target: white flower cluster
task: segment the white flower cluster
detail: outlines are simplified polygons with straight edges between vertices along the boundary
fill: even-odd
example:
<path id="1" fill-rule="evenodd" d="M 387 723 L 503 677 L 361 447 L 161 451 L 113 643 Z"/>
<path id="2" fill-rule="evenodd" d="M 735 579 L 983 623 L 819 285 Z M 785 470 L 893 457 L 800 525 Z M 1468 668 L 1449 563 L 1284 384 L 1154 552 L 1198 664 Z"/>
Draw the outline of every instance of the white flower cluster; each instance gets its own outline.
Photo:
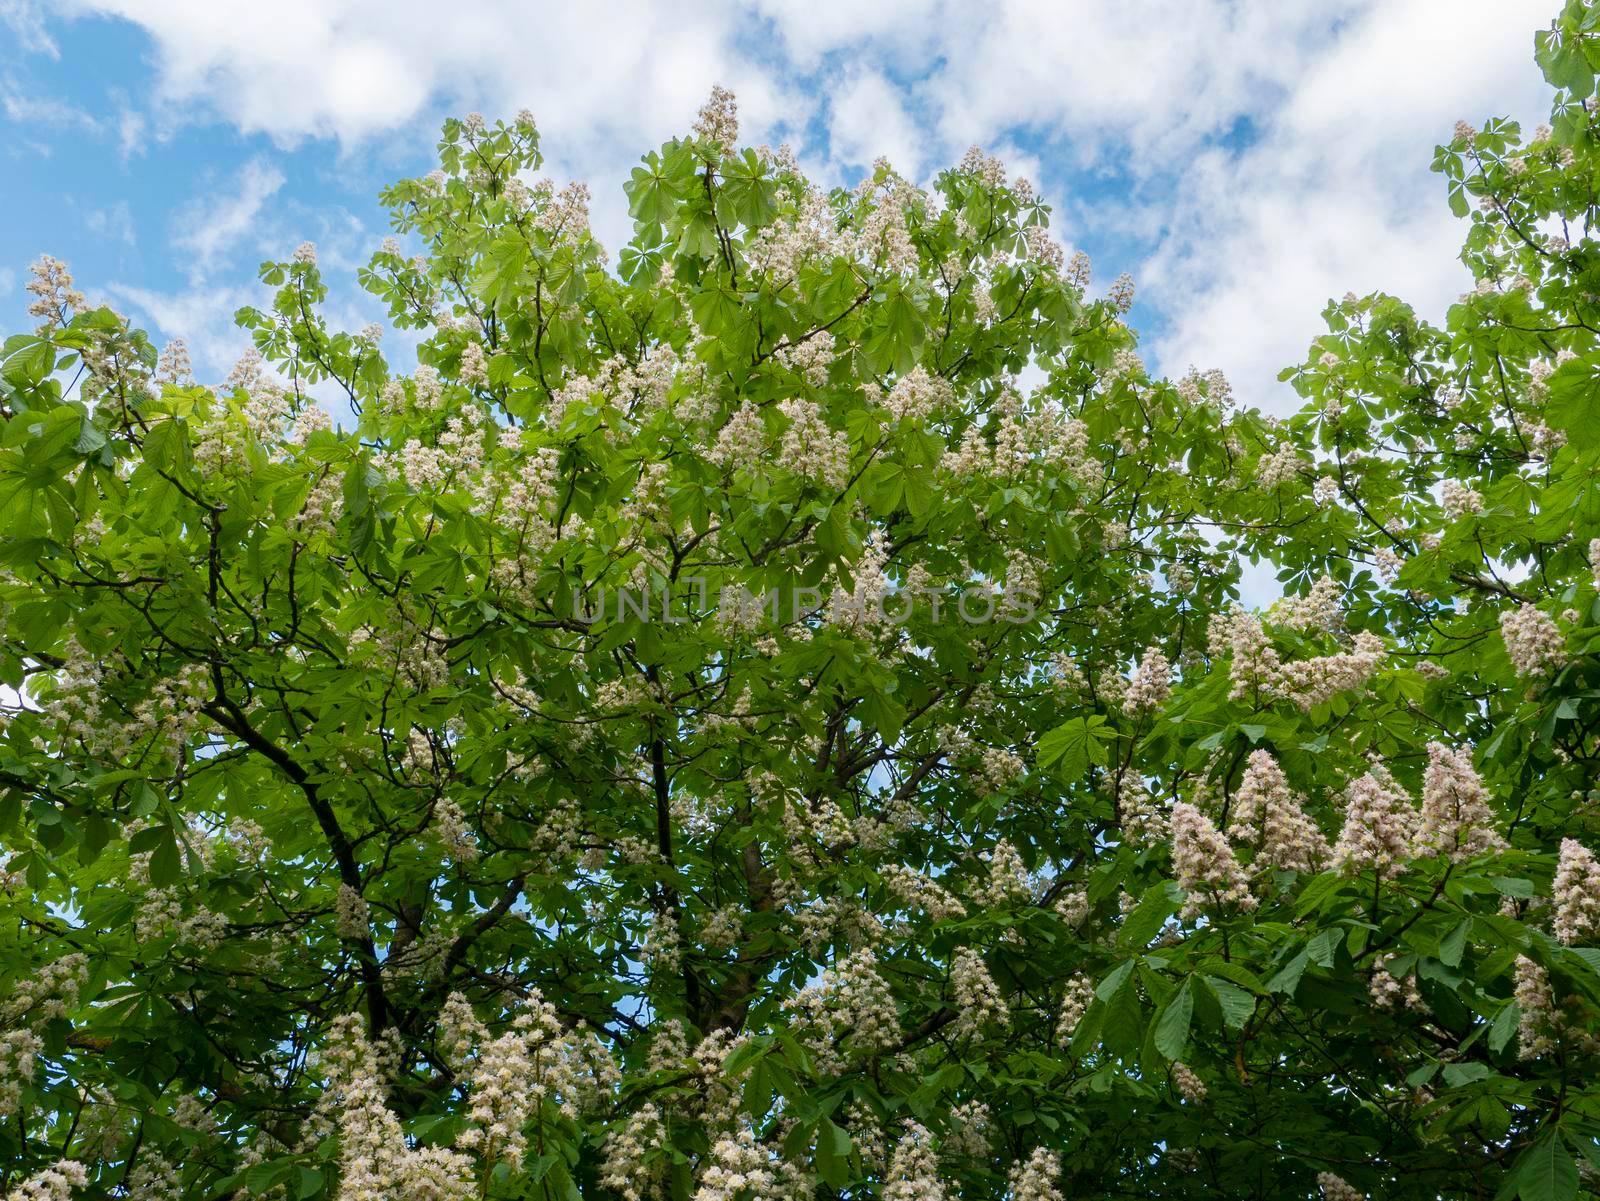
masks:
<path id="1" fill-rule="evenodd" d="M 1396 976 L 1389 965 L 1399 956 L 1391 953 L 1380 956 L 1374 963 L 1369 981 L 1369 996 L 1376 1007 L 1383 1010 L 1393 1010 L 1403 1005 L 1407 1008 L 1424 1013 L 1429 1010 L 1419 990 L 1414 969 L 1401 976 Z"/>
<path id="2" fill-rule="evenodd" d="M 34 298 L 28 305 L 28 315 L 44 318 L 44 322 L 40 329 L 41 334 L 55 325 L 64 325 L 76 314 L 86 310 L 86 300 L 84 294 L 74 286 L 74 280 L 65 263 L 45 254 L 29 266 L 31 277 L 24 290 Z"/>
<path id="3" fill-rule="evenodd" d="M 1157 646 L 1147 649 L 1136 670 L 1123 702 L 1124 711 L 1130 716 L 1156 709 L 1165 703 L 1172 691 L 1171 666 L 1163 652 Z"/>
<path id="4" fill-rule="evenodd" d="M 666 1169 L 666 1157 L 660 1153 L 668 1146 L 668 1137 L 661 1113 L 655 1104 L 647 1102 L 606 1135 L 601 1183 L 616 1194 L 620 1201 L 648 1201 L 661 1195 Z"/>
<path id="5" fill-rule="evenodd" d="M 475 340 L 470 340 L 463 346 L 458 374 L 461 382 L 469 388 L 486 388 L 489 382 L 488 375 L 488 361 L 483 346 Z"/>
<path id="6" fill-rule="evenodd" d="M 470 863 L 478 859 L 480 852 L 476 839 L 459 804 L 451 798 L 443 797 L 436 804 L 434 810 L 434 825 L 449 857 L 458 864 Z"/>
<path id="7" fill-rule="evenodd" d="M 1463 749 L 1451 749 L 1435 741 L 1428 744 L 1429 764 L 1425 772 L 1419 828 L 1415 840 L 1414 853 L 1441 857 L 1456 863 L 1479 854 L 1504 850 L 1507 844 L 1495 829 L 1495 816 L 1488 802 L 1488 792 L 1472 765 L 1470 755 Z"/>
<path id="8" fill-rule="evenodd" d="M 869 1054 L 896 1046 L 903 1036 L 896 999 L 885 978 L 879 973 L 876 955 L 870 948 L 860 948 L 848 954 L 785 1002 L 784 1008 L 796 1014 L 796 1027 L 812 1036 L 808 1042 L 825 1062 L 833 1060 L 833 1043 L 846 1038 L 851 1049 Z"/>
<path id="9" fill-rule="evenodd" d="M 1302 461 L 1298 448 L 1294 442 L 1286 440 L 1270 453 L 1262 455 L 1257 464 L 1256 480 L 1264 488 L 1273 489 L 1285 483 L 1299 481 L 1302 468 Z"/>
<path id="10" fill-rule="evenodd" d="M 1004 1028 L 1009 1025 L 1009 1014 L 1001 995 L 981 956 L 971 948 L 959 948 L 955 951 L 951 967 L 951 982 L 954 1002 L 957 1012 L 954 1029 L 958 1035 L 975 1035 L 989 1025 Z"/>
<path id="11" fill-rule="evenodd" d="M 1515 609 L 1503 611 L 1498 618 L 1507 655 L 1518 675 L 1536 680 L 1552 675 L 1561 669 L 1568 660 L 1565 637 L 1554 619 L 1532 604 L 1523 603 Z"/>
<path id="12" fill-rule="evenodd" d="M 1153 847 L 1169 838 L 1171 833 L 1171 820 L 1159 798 L 1136 784 L 1120 801 L 1121 828 L 1130 842 L 1146 847 Z M 1117 786 L 1114 779 L 1109 782 L 1114 791 Z"/>
<path id="13" fill-rule="evenodd" d="M 43 1038 L 35 1031 L 25 1026 L 0 1032 L 0 1120 L 7 1120 L 20 1111 L 24 1088 L 32 1083 L 37 1076 L 38 1060 L 44 1049 Z"/>
<path id="14" fill-rule="evenodd" d="M 880 879 L 897 897 L 913 908 L 922 910 L 933 921 L 966 917 L 966 907 L 938 882 L 924 874 L 900 864 L 887 864 L 879 869 Z"/>
<path id="15" fill-rule="evenodd" d="M 712 1147 L 708 1165 L 701 1171 L 699 1187 L 693 1195 L 693 1201 L 738 1201 L 743 1197 L 768 1197 L 774 1183 L 771 1158 L 758 1147 L 751 1132 L 745 1128 L 716 1139 Z"/>
<path id="16" fill-rule="evenodd" d="M 437 635 L 419 626 L 405 614 L 398 613 L 380 629 L 360 627 L 348 636 L 353 661 L 393 672 L 401 680 L 419 692 L 425 692 L 444 687 L 450 676 L 450 666 Z M 431 748 L 426 762 L 431 763 Z"/>
<path id="17" fill-rule="evenodd" d="M 883 538 L 875 531 L 865 539 L 859 559 L 848 569 L 853 582 L 847 584 L 842 568 L 836 570 L 828 599 L 827 618 L 830 624 L 850 629 L 863 629 L 888 622 L 890 610 L 885 603 L 891 595 L 891 584 L 885 572 L 887 564 L 887 547 Z"/>
<path id="18" fill-rule="evenodd" d="M 358 1015 L 346 1014 L 335 1020 L 324 1061 L 328 1076 L 328 1101 L 335 1106 L 342 1166 L 336 1201 L 384 1201 L 397 1196 L 425 1197 L 430 1201 L 467 1201 L 476 1194 L 472 1159 L 464 1153 L 437 1146 L 410 1147 L 397 1115 L 387 1105 L 378 1051 L 367 1038 Z"/>
<path id="19" fill-rule="evenodd" d="M 1187 895 L 1180 914 L 1185 920 L 1199 916 L 1208 905 L 1255 908 L 1256 900 L 1250 891 L 1247 877 L 1227 841 L 1207 816 L 1191 803 L 1180 801 L 1173 806 L 1171 825 L 1173 845 L 1172 862 L 1175 878 Z"/>
<path id="20" fill-rule="evenodd" d="M 1230 836 L 1256 848 L 1255 866 L 1310 873 L 1318 870 L 1331 853 L 1327 840 L 1303 808 L 1300 797 L 1292 791 L 1280 766 L 1267 750 L 1257 749 L 1251 753 L 1235 799 L 1228 832 Z"/>
<path id="21" fill-rule="evenodd" d="M 88 1182 L 87 1172 L 83 1164 L 73 1160 L 63 1159 L 18 1182 L 6 1195 L 6 1201 L 69 1201 L 72 1189 L 86 1187 Z"/>
<path id="22" fill-rule="evenodd" d="M 760 410 L 748 400 L 743 400 L 717 435 L 716 440 L 706 454 L 707 460 L 719 467 L 737 470 L 757 467 L 764 461 L 766 450 L 766 428 Z"/>
<path id="23" fill-rule="evenodd" d="M 1135 296 L 1135 281 L 1129 273 L 1122 273 L 1113 282 L 1107 293 L 1107 301 L 1118 313 L 1126 313 L 1131 309 Z"/>
<path id="24" fill-rule="evenodd" d="M 580 181 L 571 181 L 557 193 L 549 180 L 541 180 L 534 186 L 532 201 L 540 206 L 533 222 L 534 226 L 550 235 L 555 242 L 576 248 L 581 246 L 589 232 L 591 192 L 587 184 Z"/>
<path id="25" fill-rule="evenodd" d="M 1386 546 L 1374 547 L 1372 554 L 1374 562 L 1383 581 L 1392 585 L 1396 580 L 1404 565 L 1404 561 L 1398 553 L 1391 548 Z"/>
<path id="26" fill-rule="evenodd" d="M 1059 895 L 1053 905 L 1054 911 L 1068 926 L 1076 928 L 1086 920 L 1091 910 L 1091 905 L 1087 892 L 1080 890 L 1068 890 Z"/>
<path id="27" fill-rule="evenodd" d="M 692 127 L 695 136 L 716 147 L 725 155 L 730 155 L 736 150 L 739 130 L 736 97 L 730 90 L 720 85 L 714 85 L 709 98 L 699 111 Z"/>
<path id="28" fill-rule="evenodd" d="M 1213 657 L 1230 657 L 1231 699 L 1284 697 L 1307 711 L 1340 693 L 1363 688 L 1388 656 L 1381 638 L 1369 631 L 1358 632 L 1349 651 L 1285 663 L 1257 618 L 1237 603 L 1211 619 L 1208 638 Z"/>
<path id="29" fill-rule="evenodd" d="M 825 194 L 809 185 L 802 199 L 793 210 L 757 231 L 745 249 L 746 257 L 756 272 L 766 275 L 776 286 L 783 286 L 795 279 L 803 265 L 811 261 L 846 252 L 840 241 L 833 210 Z"/>
<path id="30" fill-rule="evenodd" d="M 1191 405 L 1202 405 L 1209 402 L 1220 409 L 1226 409 L 1234 402 L 1231 385 L 1221 370 L 1213 368 L 1203 373 L 1191 366 L 1185 374 L 1174 386 L 1178 395 Z"/>
<path id="31" fill-rule="evenodd" d="M 12 983 L 10 995 L 0 1002 L 0 1022 L 9 1028 L 0 1031 L 0 1122 L 18 1113 L 23 1089 L 35 1079 L 40 1055 L 45 1051 L 40 1029 L 47 1023 L 68 1017 L 78 1004 L 89 973 L 87 956 L 75 952 L 47 963 Z"/>
<path id="32" fill-rule="evenodd" d="M 1202 1079 L 1184 1063 L 1175 1061 L 1171 1065 L 1172 1080 L 1174 1085 L 1184 1100 L 1192 1104 L 1200 1104 L 1204 1100 L 1207 1093 L 1207 1087 Z"/>
<path id="33" fill-rule="evenodd" d="M 165 345 L 158 361 L 155 377 L 156 383 L 180 387 L 188 387 L 194 384 L 191 361 L 186 343 L 180 339 L 174 339 Z"/>
<path id="34" fill-rule="evenodd" d="M 1367 1195 L 1356 1188 L 1335 1173 L 1323 1171 L 1318 1173 L 1317 1179 L 1325 1201 L 1366 1201 Z"/>
<path id="35" fill-rule="evenodd" d="M 779 403 L 779 410 L 789 422 L 780 445 L 777 461 L 780 467 L 801 477 L 821 482 L 831 489 L 842 489 L 850 478 L 850 447 L 848 434 L 830 429 L 823 417 L 821 410 L 814 402 L 801 398 L 791 398 Z"/>
<path id="36" fill-rule="evenodd" d="M 1012 1201 L 1063 1201 L 1063 1195 L 1057 1185 L 1061 1172 L 1061 1162 L 1058 1153 L 1039 1147 L 1030 1154 L 1029 1158 L 1013 1167 L 1009 1179 L 1009 1195 Z"/>
<path id="37" fill-rule="evenodd" d="M 126 1181 L 126 1195 L 131 1198 L 137 1197 L 142 1201 L 182 1201 L 183 1193 L 181 1178 L 178 1169 L 158 1151 L 153 1149 L 142 1149 L 137 1164 Z"/>
<path id="38" fill-rule="evenodd" d="M 1410 798 L 1382 764 L 1374 763 L 1368 772 L 1351 783 L 1346 790 L 1346 813 L 1343 827 L 1333 850 L 1333 865 L 1347 871 L 1372 868 L 1382 880 L 1397 877 L 1410 856 L 1418 819 Z"/>
<path id="39" fill-rule="evenodd" d="M 1068 980 L 1058 1014 L 1055 1036 L 1057 1046 L 1063 1048 L 1069 1044 L 1074 1032 L 1094 999 L 1094 985 L 1088 977 L 1081 973 L 1074 973 Z"/>
<path id="40" fill-rule="evenodd" d="M 1600 933 L 1600 863 L 1592 852 L 1574 838 L 1563 838 L 1561 845 L 1552 895 L 1554 913 L 1553 930 L 1556 938 L 1564 943 L 1571 944 Z"/>
<path id="41" fill-rule="evenodd" d="M 176 944 L 204 951 L 214 950 L 226 939 L 230 926 L 227 917 L 202 906 L 196 906 L 186 915 L 183 893 L 175 886 L 150 890 L 143 898 L 134 917 L 134 935 L 141 944 L 168 936 Z"/>
<path id="42" fill-rule="evenodd" d="M 336 893 L 334 905 L 335 927 L 340 937 L 349 940 L 365 940 L 370 934 L 368 905 L 358 890 L 346 883 L 341 883 Z"/>
<path id="43" fill-rule="evenodd" d="M 658 977 L 675 973 L 680 969 L 682 954 L 682 942 L 677 921 L 671 911 L 663 911 L 654 915 L 649 923 L 646 938 L 640 949 L 641 958 L 647 967 Z"/>
<path id="44" fill-rule="evenodd" d="M 946 1194 L 938 1173 L 938 1163 L 930 1133 L 917 1122 L 908 1122 L 905 1133 L 896 1144 L 882 1190 L 882 1201 L 945 1201 Z"/>
<path id="45" fill-rule="evenodd" d="M 876 174 L 881 177 L 881 184 L 867 179 L 856 189 L 856 197 L 864 204 L 870 200 L 870 207 L 858 207 L 855 228 L 845 232 L 842 241 L 847 257 L 890 277 L 915 274 L 921 261 L 907 229 L 907 212 L 926 205 L 926 198 L 919 190 L 888 170 L 887 165 L 880 160 Z"/>
<path id="46" fill-rule="evenodd" d="M 1283 664 L 1281 688 L 1284 694 L 1303 709 L 1308 710 L 1342 692 L 1354 691 L 1363 688 L 1383 663 L 1388 654 L 1381 637 L 1369 631 L 1361 631 L 1356 634 L 1351 650 Z"/>
<path id="47" fill-rule="evenodd" d="M 456 478 L 470 478 L 485 466 L 486 434 L 491 423 L 485 414 L 475 407 L 467 406 L 452 414 L 431 445 L 418 438 L 408 439 L 396 453 L 383 455 L 380 460 L 387 469 L 397 472 L 407 486 L 417 491 L 437 491 Z"/>
<path id="48" fill-rule="evenodd" d="M 1560 1016 L 1557 1010 L 1551 983 L 1545 970 L 1527 956 L 1517 955 L 1514 972 L 1514 998 L 1519 1007 L 1518 1047 L 1520 1059 L 1534 1059 L 1554 1049 L 1554 1037 L 1560 1030 Z"/>
<path id="49" fill-rule="evenodd" d="M 1318 631 L 1337 634 L 1343 627 L 1340 584 L 1324 573 L 1303 596 L 1284 597 L 1274 603 L 1268 613 L 1269 619 L 1280 625 L 1302 631 Z"/>
<path id="50" fill-rule="evenodd" d="M 818 389 L 826 386 L 835 356 L 832 342 L 827 336 L 816 335 L 793 342 L 782 344 L 773 355 L 774 360 L 803 378 L 811 388 Z"/>
<path id="51" fill-rule="evenodd" d="M 1031 900 L 1033 888 L 1029 874 L 1015 846 L 1004 838 L 998 840 L 985 856 L 988 863 L 988 879 L 978 891 L 978 897 L 987 908 L 1002 908 Z"/>
<path id="52" fill-rule="evenodd" d="M 61 652 L 62 664 L 52 672 L 40 698 L 44 720 L 69 740 L 80 742 L 91 752 L 121 762 L 149 745 L 169 761 L 181 759 L 210 691 L 209 675 L 201 664 L 185 664 L 175 675 L 155 681 L 148 694 L 128 708 L 110 706 L 114 677 L 103 656 L 90 653 L 72 636 Z"/>
<path id="53" fill-rule="evenodd" d="M 884 399 L 884 406 L 897 421 L 924 423 L 953 401 L 953 391 L 942 377 L 929 376 L 922 366 L 918 365 L 909 372 L 897 379 Z"/>
<path id="54" fill-rule="evenodd" d="M 1446 517 L 1453 520 L 1465 515 L 1481 513 L 1483 506 L 1483 496 L 1455 479 L 1445 479 L 1441 486 L 1441 501 Z"/>

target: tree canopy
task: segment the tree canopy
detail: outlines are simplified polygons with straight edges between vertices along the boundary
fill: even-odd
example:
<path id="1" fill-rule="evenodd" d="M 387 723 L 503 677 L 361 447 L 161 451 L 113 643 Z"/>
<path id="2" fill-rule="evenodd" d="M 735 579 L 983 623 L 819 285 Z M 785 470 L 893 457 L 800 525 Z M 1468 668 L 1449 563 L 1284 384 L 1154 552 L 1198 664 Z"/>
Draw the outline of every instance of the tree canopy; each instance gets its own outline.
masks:
<path id="1" fill-rule="evenodd" d="M 636 234 L 612 264 L 588 230 L 586 189 L 543 181 L 534 122 L 447 121 L 435 172 L 384 192 L 395 231 L 359 276 L 417 355 L 409 375 L 388 364 L 379 327 L 334 329 L 313 247 L 261 267 L 272 306 L 239 311 L 256 351 L 215 387 L 41 259 L 32 285 L 39 328 L 7 339 L 0 364 L 0 1190 L 16 1201 L 109 1197 L 699 1201 L 1114 1197 L 1565 1198 L 1592 1193 L 1600 1159 L 1600 283 L 1599 10 L 1573 0 L 1535 49 L 1557 98 L 1549 128 L 1461 124 L 1436 155 L 1474 284 L 1436 327 L 1387 294 L 1337 300 L 1305 361 L 1282 376 L 1304 404 L 1282 422 L 1237 405 L 1218 371 L 1158 379 L 1138 357 L 1128 280 L 1095 289 L 1085 257 L 1063 253 L 1034 188 L 976 149 L 923 191 L 882 163 L 855 189 L 819 189 L 786 151 L 740 146 L 733 96 L 716 88 L 691 132 L 646 155 L 625 187 Z M 1240 562 L 1274 564 L 1287 596 L 1264 613 L 1240 605 Z"/>

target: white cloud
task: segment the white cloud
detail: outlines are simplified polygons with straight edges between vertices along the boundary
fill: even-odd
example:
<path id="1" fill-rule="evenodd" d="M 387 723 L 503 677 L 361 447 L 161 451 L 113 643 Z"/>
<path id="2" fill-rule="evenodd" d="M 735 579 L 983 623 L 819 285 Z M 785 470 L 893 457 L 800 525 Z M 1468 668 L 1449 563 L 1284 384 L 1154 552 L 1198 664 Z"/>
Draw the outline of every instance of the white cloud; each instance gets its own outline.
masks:
<path id="1" fill-rule="evenodd" d="M 48 95 L 26 93 L 13 81 L 7 80 L 0 88 L 0 111 L 9 122 L 36 131 L 75 131 L 99 139 L 115 137 L 123 160 L 142 148 L 146 124 L 145 116 L 129 105 L 122 94 L 114 90 L 110 95 L 116 106 L 115 113 L 95 112 Z M 48 157 L 54 147 L 42 145 L 34 148 Z"/>
<path id="2" fill-rule="evenodd" d="M 857 69 L 828 88 L 829 99 L 828 127 L 833 161 L 865 174 L 879 156 L 887 158 L 900 174 L 911 180 L 919 179 L 926 160 L 927 134 L 906 109 L 901 91 L 877 70 Z"/>
<path id="3" fill-rule="evenodd" d="M 334 137 L 347 149 L 398 133 L 418 145 L 431 144 L 440 114 L 475 109 L 506 116 L 528 107 L 540 122 L 550 175 L 594 181 L 596 234 L 613 247 L 632 233 L 619 187 L 641 152 L 686 129 L 714 81 L 738 92 L 746 135 L 761 140 L 776 126 L 798 126 L 810 118 L 816 104 L 737 48 L 737 35 L 752 28 L 751 17 L 732 2 L 662 4 L 625 0 L 599 5 L 532 5 L 506 0 L 456 4 L 444 18 L 431 0 L 283 0 L 267 5 L 198 0 L 70 0 L 71 11 L 121 16 L 143 28 L 154 41 L 157 120 L 168 126 L 209 113 L 289 147 L 308 137 Z"/>
<path id="4" fill-rule="evenodd" d="M 1133 168 L 1161 167 L 1205 136 L 1228 130 L 1240 114 L 1260 111 L 1273 103 L 1301 68 L 1309 42 L 1354 5 L 1347 0 L 1321 5 L 1195 3 L 1191 0 L 1078 0 L 1072 3 L 1012 0 L 995 7 L 955 6 L 945 15 L 950 27 L 946 66 L 925 84 L 941 112 L 940 128 L 950 146 L 994 138 L 996 131 L 1021 125 L 1069 142 L 1081 164 L 1126 159 Z"/>
<path id="5" fill-rule="evenodd" d="M 231 195 L 192 203 L 176 216 L 181 229 L 172 238 L 173 245 L 190 253 L 189 275 L 195 280 L 202 279 L 222 257 L 238 245 L 254 228 L 266 202 L 278 192 L 286 181 L 283 173 L 273 165 L 257 157 L 246 163 L 235 180 Z"/>
<path id="6" fill-rule="evenodd" d="M 1442 182 L 1428 170 L 1433 145 L 1448 139 L 1454 120 L 1508 113 L 1536 121 L 1547 108 L 1547 92 L 1531 62 L 1530 32 L 1547 6 L 1540 0 L 1461 0 L 1444 22 L 1432 0 L 1399 0 L 1368 12 L 1342 31 L 1266 124 L 1260 140 L 1241 154 L 1203 153 L 1183 178 L 1182 201 L 1172 205 L 1169 232 L 1143 280 L 1171 324 L 1156 348 L 1165 370 L 1180 371 L 1190 362 L 1225 369 L 1243 399 L 1282 413 L 1296 400 L 1275 378 L 1279 370 L 1302 359 L 1311 338 L 1322 331 L 1319 311 L 1329 298 L 1381 289 L 1413 302 L 1424 315 L 1436 318 L 1469 281 L 1456 258 L 1466 228 L 1447 213 Z"/>
<path id="7" fill-rule="evenodd" d="M 115 125 L 120 156 L 125 160 L 144 148 L 147 121 L 143 114 L 124 103 L 118 110 Z"/>
<path id="8" fill-rule="evenodd" d="M 809 73 L 819 69 L 825 57 L 845 47 L 871 48 L 873 57 L 888 60 L 893 66 L 914 68 L 932 61 L 935 53 L 946 42 L 947 32 L 942 24 L 948 6 L 936 0 L 753 0 L 752 7 L 777 35 L 788 61 L 799 71 Z"/>
<path id="9" fill-rule="evenodd" d="M 103 131 L 103 124 L 90 113 L 70 104 L 49 97 L 25 95 L 14 90 L 9 90 L 0 100 L 0 108 L 11 122 L 36 129 L 77 129 L 97 135 Z"/>
<path id="10" fill-rule="evenodd" d="M 16 48 L 27 53 L 41 53 L 53 58 L 59 58 L 59 50 L 47 32 L 41 6 L 31 0 L 0 0 L 0 23 L 10 30 L 16 39 Z"/>
<path id="11" fill-rule="evenodd" d="M 1101 262 L 1098 282 L 1133 269 L 1145 304 L 1163 319 L 1154 354 L 1164 368 L 1222 366 L 1245 398 L 1279 410 L 1293 402 L 1274 375 L 1301 356 L 1328 296 L 1383 286 L 1433 311 L 1460 288 L 1458 237 L 1427 161 L 1457 116 L 1539 112 L 1545 92 L 1531 60 L 1531 32 L 1546 19 L 1552 0 L 1331 0 L 1318 4 L 1241 4 L 1226 0 L 883 0 L 730 0 L 549 5 L 467 0 L 442 19 L 426 0 L 280 0 L 272 6 L 215 0 L 69 0 L 73 11 L 123 15 L 153 38 L 156 93 L 167 123 L 209 113 L 289 146 L 306 137 L 335 137 L 348 151 L 384 136 L 424 142 L 441 111 L 533 109 L 544 132 L 549 174 L 592 181 L 596 232 L 613 248 L 631 232 L 619 186 L 639 153 L 686 127 L 713 80 L 738 92 L 747 140 L 788 137 L 836 183 L 883 153 L 909 176 L 924 178 L 973 143 L 1025 148 L 1039 160 L 1024 167 L 1072 225 L 1072 241 L 1156 246 L 1148 262 Z M 248 180 L 183 239 L 203 272 L 250 230 L 273 187 Z M 806 143 L 820 129 L 831 144 Z"/>
<path id="12" fill-rule="evenodd" d="M 231 366 L 250 345 L 248 334 L 234 326 L 233 313 L 243 305 L 261 302 L 257 289 L 240 286 L 199 287 L 176 293 L 166 293 L 116 282 L 105 285 L 105 291 L 113 300 L 128 306 L 148 324 L 154 342 L 181 338 L 188 346 L 198 379 L 220 381 Z"/>
<path id="13" fill-rule="evenodd" d="M 130 248 L 136 245 L 137 239 L 131 208 L 126 200 L 121 200 L 107 208 L 91 210 L 84 220 L 90 231 L 106 239 L 120 243 Z"/>

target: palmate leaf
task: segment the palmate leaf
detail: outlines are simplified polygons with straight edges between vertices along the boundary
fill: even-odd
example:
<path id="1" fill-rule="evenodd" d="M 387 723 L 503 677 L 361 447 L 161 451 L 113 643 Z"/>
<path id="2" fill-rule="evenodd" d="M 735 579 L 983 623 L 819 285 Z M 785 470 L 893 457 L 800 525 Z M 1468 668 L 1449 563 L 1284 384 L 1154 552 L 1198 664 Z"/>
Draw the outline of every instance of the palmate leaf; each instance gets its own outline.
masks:
<path id="1" fill-rule="evenodd" d="M 1557 368 L 1549 381 L 1549 419 L 1551 424 L 1566 432 L 1574 445 L 1580 448 L 1592 447 L 1600 442 L 1600 365 L 1589 359 L 1575 358 Z"/>
<path id="2" fill-rule="evenodd" d="M 1053 767 L 1060 777 L 1069 780 L 1079 777 L 1092 765 L 1104 766 L 1107 754 L 1104 742 L 1113 735 L 1103 716 L 1098 714 L 1077 717 L 1040 737 L 1036 753 L 1041 767 Z"/>
<path id="3" fill-rule="evenodd" d="M 1569 1201 L 1578 1195 L 1579 1176 L 1576 1164 L 1559 1131 L 1552 1129 L 1519 1157 L 1512 1169 L 1518 1197 L 1525 1201 Z"/>

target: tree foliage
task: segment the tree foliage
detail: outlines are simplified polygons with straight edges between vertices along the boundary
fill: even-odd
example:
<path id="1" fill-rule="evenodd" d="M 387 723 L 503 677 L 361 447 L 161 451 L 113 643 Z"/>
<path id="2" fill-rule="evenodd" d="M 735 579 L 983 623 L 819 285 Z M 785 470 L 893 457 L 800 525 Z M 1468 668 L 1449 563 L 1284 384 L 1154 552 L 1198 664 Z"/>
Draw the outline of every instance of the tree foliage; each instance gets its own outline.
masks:
<path id="1" fill-rule="evenodd" d="M 313 249 L 262 266 L 273 304 L 238 314 L 259 352 L 212 388 L 44 261 L 34 284 L 41 327 L 7 340 L 0 368 L 0 680 L 10 701 L 1 735 L 0 1160 L 13 1195 L 744 1199 L 1105 1196 L 1573 1198 L 1600 1159 L 1600 590 L 1600 249 L 1594 242 L 1599 12 L 1574 0 L 1535 50 L 1558 96 L 1551 129 L 1461 126 L 1437 155 L 1475 284 L 1436 329 L 1392 296 L 1345 297 L 1289 381 L 1305 405 L 1282 423 L 1236 407 L 1220 374 L 1155 379 L 1136 355 L 1125 280 L 1095 299 L 1085 259 L 1063 255 L 1033 189 L 976 151 L 922 192 L 881 163 L 857 189 L 821 192 L 784 152 L 739 148 L 732 98 L 717 90 L 692 133 L 646 156 L 626 187 L 636 235 L 612 266 L 588 231 L 585 190 L 544 183 L 532 120 L 447 122 L 437 172 L 385 192 L 396 233 L 360 275 L 420 364 L 392 370 L 376 329 L 334 330 Z M 1262 615 L 1238 605 L 1241 557 L 1274 563 L 1289 597 Z"/>

